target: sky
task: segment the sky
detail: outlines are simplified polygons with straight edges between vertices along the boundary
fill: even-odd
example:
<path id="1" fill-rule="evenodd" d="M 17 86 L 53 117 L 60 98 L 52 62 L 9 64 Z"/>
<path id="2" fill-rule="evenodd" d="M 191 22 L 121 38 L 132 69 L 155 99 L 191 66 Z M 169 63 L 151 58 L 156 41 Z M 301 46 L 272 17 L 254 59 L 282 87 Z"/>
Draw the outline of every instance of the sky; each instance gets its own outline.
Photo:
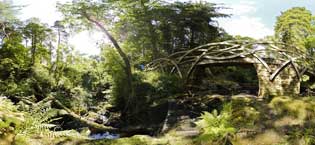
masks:
<path id="1" fill-rule="evenodd" d="M 191 0 L 194 1 L 205 1 L 213 3 L 216 3 L 228 8 L 229 9 L 222 9 L 222 13 L 233 14 L 230 18 L 222 18 L 218 19 L 219 26 L 225 29 L 229 34 L 234 35 L 249 36 L 257 39 L 262 38 L 269 35 L 273 35 L 273 28 L 276 21 L 276 17 L 280 15 L 282 11 L 284 11 L 292 7 L 301 6 L 305 7 L 313 13 L 311 14 L 315 14 L 315 0 Z M 18 16 L 20 19 L 25 20 L 30 18 L 35 17 L 39 18 L 42 22 L 47 23 L 52 26 L 56 20 L 62 19 L 62 15 L 56 10 L 56 1 L 62 2 L 72 1 L 70 0 L 11 0 L 14 5 L 25 5 Z M 90 55 L 97 55 L 101 51 L 97 47 L 97 42 L 101 41 L 103 37 L 101 33 L 96 31 L 92 32 L 85 31 L 78 34 L 71 36 L 70 40 L 70 44 L 74 46 L 75 50 Z"/>

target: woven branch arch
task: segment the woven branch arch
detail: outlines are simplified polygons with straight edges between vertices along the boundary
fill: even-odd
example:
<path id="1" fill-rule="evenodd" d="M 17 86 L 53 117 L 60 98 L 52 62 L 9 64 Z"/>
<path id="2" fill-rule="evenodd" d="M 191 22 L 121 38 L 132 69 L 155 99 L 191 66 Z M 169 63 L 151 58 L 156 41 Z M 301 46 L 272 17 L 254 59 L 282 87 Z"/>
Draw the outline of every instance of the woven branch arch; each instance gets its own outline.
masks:
<path id="1" fill-rule="evenodd" d="M 271 74 L 269 80 L 272 81 L 287 67 L 292 67 L 297 75 L 299 80 L 303 74 L 306 70 L 308 66 L 302 66 L 302 62 L 304 62 L 312 58 L 308 57 L 307 54 L 300 49 L 296 47 L 287 45 L 283 43 L 268 42 L 256 41 L 225 41 L 221 42 L 211 43 L 199 46 L 189 50 L 185 50 L 176 52 L 172 54 L 165 58 L 162 58 L 155 60 L 147 65 L 148 70 L 152 69 L 156 69 L 157 67 L 173 65 L 172 73 L 177 71 L 180 76 L 188 79 L 197 65 L 213 64 L 220 63 L 224 64 L 235 63 L 245 63 L 260 64 L 264 66 L 267 71 Z M 186 66 L 188 65 L 190 66 L 184 77 L 183 72 L 179 69 L 184 65 Z M 280 65 L 277 69 L 273 71 L 269 66 L 271 64 L 275 64 Z"/>

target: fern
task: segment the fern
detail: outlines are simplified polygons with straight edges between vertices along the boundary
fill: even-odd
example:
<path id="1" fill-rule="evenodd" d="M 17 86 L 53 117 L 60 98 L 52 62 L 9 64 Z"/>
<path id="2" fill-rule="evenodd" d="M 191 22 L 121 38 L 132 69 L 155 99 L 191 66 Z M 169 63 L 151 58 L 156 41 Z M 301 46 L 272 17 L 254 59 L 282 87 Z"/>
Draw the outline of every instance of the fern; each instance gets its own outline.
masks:
<path id="1" fill-rule="evenodd" d="M 13 104 L 11 101 L 4 97 L 0 97 L 0 137 L 8 132 L 10 132 L 14 130 L 14 126 L 18 126 L 20 124 L 24 121 L 24 118 L 23 114 L 17 111 L 17 107 L 13 105 Z"/>
<path id="2" fill-rule="evenodd" d="M 62 137 L 73 138 L 87 138 L 87 136 L 83 136 L 76 131 L 75 130 L 55 131 L 58 127 L 58 126 L 52 123 L 57 120 L 62 119 L 56 117 L 58 110 L 50 108 L 51 104 L 47 103 L 37 106 L 35 106 L 27 112 L 18 111 L 18 107 L 13 104 L 10 100 L 4 97 L 0 97 L 0 144 L 2 144 L 1 141 L 4 137 L 4 140 L 8 134 L 14 134 L 14 143 L 19 144 L 26 144 L 33 138 L 44 138 L 49 140 Z"/>
<path id="3" fill-rule="evenodd" d="M 81 138 L 85 138 L 77 132 L 73 130 L 57 131 L 54 130 L 59 127 L 51 122 L 53 122 L 62 118 L 56 118 L 56 117 L 58 110 L 54 109 L 53 110 L 50 106 L 46 104 L 39 106 L 35 109 L 28 113 L 26 113 L 26 117 L 24 122 L 23 123 L 20 127 L 16 129 L 17 136 L 20 137 L 24 136 L 23 137 L 27 136 L 31 138 L 34 137 L 40 137 L 51 138 L 66 137 Z"/>
<path id="4" fill-rule="evenodd" d="M 202 132 L 198 138 L 197 137 L 197 141 L 206 142 L 218 142 L 225 141 L 228 137 L 236 132 L 236 129 L 232 126 L 231 121 L 231 114 L 232 110 L 231 108 L 231 104 L 226 104 L 220 114 L 218 114 L 217 110 L 215 110 L 211 113 L 207 112 L 205 112 L 201 115 L 200 120 L 196 122 L 197 126 L 201 131 Z"/>

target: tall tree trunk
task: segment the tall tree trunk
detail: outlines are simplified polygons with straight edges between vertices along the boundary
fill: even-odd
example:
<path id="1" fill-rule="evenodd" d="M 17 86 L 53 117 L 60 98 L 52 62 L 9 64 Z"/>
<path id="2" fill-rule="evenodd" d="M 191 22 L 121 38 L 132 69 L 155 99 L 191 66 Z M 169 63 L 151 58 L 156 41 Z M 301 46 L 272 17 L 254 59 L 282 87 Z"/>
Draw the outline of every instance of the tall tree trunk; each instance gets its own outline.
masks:
<path id="1" fill-rule="evenodd" d="M 134 92 L 132 80 L 132 76 L 131 65 L 129 60 L 126 54 L 122 49 L 116 40 L 107 30 L 101 22 L 92 17 L 85 13 L 83 13 L 83 16 L 87 18 L 87 20 L 91 22 L 101 29 L 102 31 L 108 38 L 112 43 L 122 59 L 123 59 L 125 65 L 124 68 L 127 78 L 128 89 L 129 95 L 128 93 L 128 98 L 125 98 L 124 102 L 125 106 L 125 111 L 129 112 L 127 111 L 131 108 L 129 108 L 131 104 L 131 102 L 134 96 Z"/>
<path id="2" fill-rule="evenodd" d="M 195 31 L 191 28 L 190 27 L 191 33 L 190 44 L 190 48 L 194 48 L 195 46 L 195 42 L 194 44 L 195 38 L 194 40 L 195 36 Z"/>
<path id="3" fill-rule="evenodd" d="M 153 56 L 152 60 L 153 58 L 153 60 L 158 58 L 159 57 L 159 53 L 157 43 L 157 35 L 151 21 L 152 19 L 151 17 L 147 18 L 149 17 L 144 18 L 146 19 L 145 21 L 147 24 L 149 29 L 150 37 L 151 35 L 150 39 L 152 47 Z M 148 15 L 148 7 L 146 7 L 143 1 L 144 0 L 139 1 L 141 2 L 141 7 L 142 5 L 145 14 Z"/>
<path id="4" fill-rule="evenodd" d="M 157 39 L 155 31 L 153 27 L 153 25 L 152 25 L 150 20 L 148 20 L 149 29 L 151 37 L 150 38 L 152 46 L 153 58 L 153 60 L 158 58 L 159 57 L 159 53 L 157 45 Z"/>
<path id="5" fill-rule="evenodd" d="M 58 31 L 57 34 L 58 39 L 57 42 L 56 60 L 55 65 L 56 67 L 55 72 L 54 72 L 57 84 L 59 84 L 60 79 L 62 71 L 62 67 L 61 62 L 63 58 L 61 50 L 61 38 L 60 29 L 58 26 L 57 31 Z"/>
<path id="6" fill-rule="evenodd" d="M 51 41 L 49 43 L 49 66 L 50 66 L 49 70 L 49 74 L 51 74 L 53 71 L 53 59 L 52 61 L 53 55 L 53 45 Z"/>
<path id="7" fill-rule="evenodd" d="M 36 42 L 37 44 L 36 39 L 36 35 L 34 35 L 36 34 L 32 35 L 31 40 L 32 41 L 31 48 L 31 58 L 32 56 L 31 61 L 31 65 L 32 67 L 35 63 L 36 55 Z"/>

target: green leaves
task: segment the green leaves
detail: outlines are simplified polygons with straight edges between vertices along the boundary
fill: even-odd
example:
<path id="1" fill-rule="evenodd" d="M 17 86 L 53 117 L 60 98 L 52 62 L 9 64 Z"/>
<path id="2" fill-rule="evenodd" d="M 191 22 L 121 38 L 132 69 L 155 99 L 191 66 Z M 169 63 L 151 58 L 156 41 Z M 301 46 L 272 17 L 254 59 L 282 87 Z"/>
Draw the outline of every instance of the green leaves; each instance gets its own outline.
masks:
<path id="1" fill-rule="evenodd" d="M 279 16 L 277 17 L 277 21 L 275 27 L 275 34 L 278 39 L 283 42 L 288 44 L 289 45 L 294 45 L 302 49 L 303 50 L 305 50 L 304 42 L 305 38 L 306 38 L 311 35 L 312 31 L 312 27 L 311 24 L 312 20 L 312 16 L 311 12 L 303 7 L 294 7 L 284 12 Z"/>
<path id="2" fill-rule="evenodd" d="M 69 27 L 78 31 L 80 31 L 86 29 L 90 29 L 94 26 L 86 19 L 85 15 L 93 16 L 94 17 L 99 20 L 105 21 L 108 20 L 112 20 L 111 12 L 115 9 L 110 2 L 111 1 L 105 0 L 74 0 L 74 1 L 63 4 L 59 3 L 57 3 L 57 7 L 59 11 L 63 13 L 64 17 L 64 21 L 67 27 Z"/>
<path id="3" fill-rule="evenodd" d="M 200 136 L 196 139 L 202 142 L 207 141 L 215 142 L 219 142 L 223 140 L 230 135 L 234 134 L 237 130 L 232 126 L 231 121 L 231 115 L 232 111 L 231 104 L 226 104 L 220 114 L 218 114 L 217 110 L 215 110 L 211 113 L 207 112 L 205 112 L 201 115 L 200 120 L 196 122 L 198 128 L 200 128 L 202 132 Z"/>
<path id="4" fill-rule="evenodd" d="M 29 41 L 31 42 L 30 48 L 31 56 L 31 64 L 39 63 L 44 59 L 48 62 L 50 62 L 49 58 L 48 47 L 45 42 L 49 41 L 53 41 L 47 39 L 52 39 L 48 36 L 51 35 L 52 30 L 45 25 L 46 24 L 41 24 L 38 19 L 34 18 L 33 18 L 29 20 L 28 21 L 25 27 L 23 27 L 23 35 L 25 39 L 26 42 Z"/>
<path id="5" fill-rule="evenodd" d="M 16 9 L 15 10 L 16 6 L 12 6 L 11 2 L 5 1 L 0 1 L 0 23 L 5 22 L 11 21 L 16 19 L 15 15 L 16 15 L 17 10 Z"/>
<path id="6" fill-rule="evenodd" d="M 117 15 L 119 19 L 114 25 L 117 35 L 121 37 L 128 50 L 131 54 L 133 61 L 137 63 L 144 60 L 139 60 L 139 58 L 143 58 L 147 62 L 157 58 L 162 55 L 168 55 L 180 49 L 188 49 L 198 45 L 207 43 L 213 41 L 219 37 L 219 29 L 214 25 L 215 21 L 214 18 L 221 17 L 226 17 L 229 16 L 216 11 L 221 8 L 214 4 L 205 2 L 201 3 L 197 3 L 189 2 L 185 3 L 181 2 L 168 3 L 157 0 L 155 1 L 123 1 L 117 2 L 124 13 L 118 13 Z"/>
<path id="7" fill-rule="evenodd" d="M 17 111 L 17 107 L 13 105 L 13 104 L 11 101 L 4 97 L 0 96 L 0 140 L 4 139 L 2 138 L 9 135 L 9 133 L 11 133 L 15 131 L 15 127 L 20 125 L 23 123 L 24 119 L 24 114 Z"/>

